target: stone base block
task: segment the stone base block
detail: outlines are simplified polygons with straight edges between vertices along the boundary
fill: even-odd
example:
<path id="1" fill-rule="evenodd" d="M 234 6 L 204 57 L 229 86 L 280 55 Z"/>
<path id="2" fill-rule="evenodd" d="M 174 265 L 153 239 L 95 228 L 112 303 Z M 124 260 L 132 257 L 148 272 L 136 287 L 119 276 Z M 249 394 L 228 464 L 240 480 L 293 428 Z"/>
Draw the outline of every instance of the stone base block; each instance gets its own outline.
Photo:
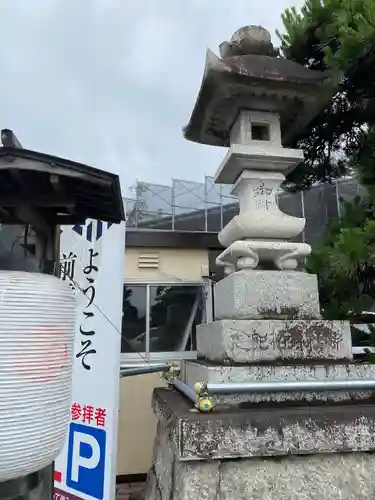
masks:
<path id="1" fill-rule="evenodd" d="M 289 500 L 366 500 L 373 499 L 375 495 L 375 484 L 373 480 L 373 470 L 375 466 L 375 455 L 363 453 L 302 457 L 284 457 L 280 459 L 246 459 L 239 461 L 214 462 L 178 464 L 172 475 L 174 486 L 170 488 L 170 496 L 161 496 L 154 473 L 150 473 L 150 483 L 155 489 L 146 490 L 145 500 L 268 500 L 272 499 Z M 175 475 L 178 470 L 179 476 Z"/>
<path id="2" fill-rule="evenodd" d="M 251 363 L 268 362 L 280 360 L 313 360 L 317 361 L 328 360 L 352 360 L 352 351 L 350 327 L 349 322 L 316 320 L 220 320 L 215 322 L 198 326 L 197 333 L 197 345 L 198 357 L 214 362 L 225 363 Z"/>
<path id="3" fill-rule="evenodd" d="M 373 478 L 373 469 L 375 465 L 375 456 L 363 453 L 355 454 L 341 454 L 322 456 L 298 457 L 284 457 L 280 459 L 252 459 L 236 461 L 178 464 L 173 474 L 175 487 L 171 490 L 171 495 L 162 497 L 157 494 L 158 490 L 145 497 L 145 500 L 272 500 L 366 500 L 373 499 L 375 494 L 375 484 Z"/>
<path id="4" fill-rule="evenodd" d="M 217 283 L 215 287 L 215 313 L 216 319 L 315 319 L 320 318 L 320 312 L 317 279 L 315 275 L 294 271 L 270 271 L 244 270 L 233 273 Z"/>
<path id="5" fill-rule="evenodd" d="M 201 413 L 193 409 L 191 401 L 174 389 L 164 388 L 156 388 L 153 397 L 153 410 L 158 420 L 158 430 L 155 444 L 153 461 L 157 475 L 165 475 L 164 483 L 171 476 L 162 461 L 173 463 L 173 459 L 185 462 L 208 460 L 221 460 L 263 457 L 375 451 L 375 404 L 343 404 L 316 406 L 275 406 L 271 408 L 253 408 L 249 410 L 231 409 L 224 411 L 217 408 L 211 413 Z"/>
<path id="6" fill-rule="evenodd" d="M 375 484 L 372 478 L 371 470 L 375 465 L 375 456 L 362 453 L 356 454 L 337 454 L 321 456 L 297 457 L 284 457 L 280 460 L 264 459 L 245 460 L 240 462 L 230 461 L 221 465 L 219 476 L 220 486 L 220 500 L 267 500 L 271 499 L 294 500 L 363 500 L 374 498 L 375 490 Z"/>
<path id="7" fill-rule="evenodd" d="M 152 467 L 146 489 L 145 500 L 267 500 L 271 499 L 290 500 L 365 500 L 375 498 L 375 484 L 373 478 L 375 463 L 375 405 L 327 405 L 323 407 L 294 407 L 229 411 L 215 411 L 209 414 L 193 411 L 191 402 L 174 389 L 159 388 L 154 390 L 153 408 L 158 420 Z"/>
<path id="8" fill-rule="evenodd" d="M 186 361 L 182 366 L 182 380 L 193 388 L 196 382 L 219 383 L 236 383 L 260 381 L 277 381 L 336 380 L 359 379 L 365 378 L 370 379 L 375 379 L 375 365 L 369 364 L 334 364 L 276 365 L 220 366 L 204 361 Z M 338 402 L 359 401 L 373 398 L 373 391 L 353 391 L 349 392 L 337 391 L 335 392 L 290 392 L 286 393 L 278 392 L 273 393 L 217 395 L 213 397 L 215 404 L 220 405 L 231 405 L 269 403 L 283 403 L 287 401 L 314 402 Z"/>

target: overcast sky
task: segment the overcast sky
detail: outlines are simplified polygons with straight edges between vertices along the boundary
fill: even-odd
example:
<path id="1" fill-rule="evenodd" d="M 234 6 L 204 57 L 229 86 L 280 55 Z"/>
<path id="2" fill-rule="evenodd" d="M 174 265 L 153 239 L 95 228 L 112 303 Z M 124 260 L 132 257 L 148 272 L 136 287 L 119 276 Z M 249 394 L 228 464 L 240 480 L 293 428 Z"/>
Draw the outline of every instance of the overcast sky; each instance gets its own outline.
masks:
<path id="1" fill-rule="evenodd" d="M 261 24 L 272 32 L 281 27 L 280 13 L 290 5 L 302 6 L 302 0 L 72 0 L 0 0 L 1 79 L 0 84 L 0 128 L 10 128 L 15 131 L 24 147 L 68 158 L 120 174 L 123 192 L 137 180 L 169 184 L 172 177 L 201 182 L 205 174 L 212 175 L 224 153 L 223 149 L 194 144 L 183 139 L 181 129 L 188 121 L 201 83 L 207 46 L 218 53 L 218 45 L 240 27 L 249 24 Z"/>

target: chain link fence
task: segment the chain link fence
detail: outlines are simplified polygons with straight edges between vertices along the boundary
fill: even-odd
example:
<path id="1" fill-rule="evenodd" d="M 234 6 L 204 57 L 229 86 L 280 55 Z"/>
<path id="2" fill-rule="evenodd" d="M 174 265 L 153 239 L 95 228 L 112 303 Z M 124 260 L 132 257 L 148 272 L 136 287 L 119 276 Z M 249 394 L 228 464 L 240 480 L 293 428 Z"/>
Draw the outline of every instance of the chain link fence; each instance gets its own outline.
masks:
<path id="1" fill-rule="evenodd" d="M 133 189 L 134 197 L 126 199 L 128 215 L 128 227 L 165 230 L 218 232 L 239 212 L 238 199 L 231 194 L 231 186 L 215 184 L 213 177 L 206 176 L 204 182 L 200 183 L 178 179 L 173 179 L 171 185 L 161 185 L 142 182 L 137 182 Z M 363 189 L 354 178 L 340 180 L 334 184 L 320 184 L 306 191 L 295 193 L 281 192 L 278 196 L 278 202 L 281 210 L 293 216 L 306 218 L 306 225 L 302 234 L 298 236 L 295 240 L 313 244 L 323 236 L 330 220 L 340 216 L 341 200 L 348 200 L 357 195 L 364 195 Z"/>

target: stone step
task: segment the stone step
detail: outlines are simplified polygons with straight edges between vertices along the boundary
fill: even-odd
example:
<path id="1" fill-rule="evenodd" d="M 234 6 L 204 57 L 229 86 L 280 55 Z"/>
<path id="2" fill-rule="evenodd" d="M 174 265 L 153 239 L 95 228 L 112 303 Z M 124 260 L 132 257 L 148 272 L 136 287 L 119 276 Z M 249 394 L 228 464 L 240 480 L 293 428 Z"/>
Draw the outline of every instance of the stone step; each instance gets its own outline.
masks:
<path id="1" fill-rule="evenodd" d="M 235 366 L 214 364 L 206 361 L 187 361 L 182 364 L 181 377 L 186 384 L 193 388 L 197 382 L 203 382 L 215 384 L 222 383 L 266 382 L 275 381 L 310 381 L 371 379 L 375 379 L 375 365 L 369 364 L 338 363 L 312 364 L 275 364 Z M 308 403 L 364 401 L 373 397 L 373 391 L 333 391 L 331 392 L 278 392 L 217 395 L 213 395 L 213 402 L 217 405 L 236 405 L 245 404 L 299 402 Z"/>
<path id="2" fill-rule="evenodd" d="M 163 471 L 169 480 L 165 464 L 173 450 L 179 461 L 187 462 L 203 460 L 209 461 L 263 457 L 356 452 L 375 451 L 375 404 L 339 404 L 288 406 L 253 407 L 245 410 L 231 409 L 225 410 L 217 409 L 210 413 L 192 412 L 190 402 L 175 389 L 155 388 L 153 398 L 153 408 L 159 423 L 154 453 L 154 460 L 156 475 Z"/>
<path id="3" fill-rule="evenodd" d="M 223 319 L 215 322 L 199 325 L 197 331 L 197 346 L 198 358 L 220 363 L 250 363 L 296 360 L 322 361 L 337 360 L 352 360 L 351 334 L 349 322 L 339 321 L 313 320 L 227 320 Z"/>

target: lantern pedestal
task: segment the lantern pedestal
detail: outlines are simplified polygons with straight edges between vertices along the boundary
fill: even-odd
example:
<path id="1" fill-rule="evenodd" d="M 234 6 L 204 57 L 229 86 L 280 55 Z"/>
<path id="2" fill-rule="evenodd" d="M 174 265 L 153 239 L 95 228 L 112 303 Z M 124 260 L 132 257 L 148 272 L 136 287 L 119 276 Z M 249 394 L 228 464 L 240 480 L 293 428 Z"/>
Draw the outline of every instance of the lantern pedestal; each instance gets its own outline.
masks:
<path id="1" fill-rule="evenodd" d="M 234 319 L 316 319 L 321 317 L 320 311 L 317 276 L 297 271 L 284 271 L 242 270 L 234 273 L 224 278 L 215 285 L 215 319 L 223 319 L 227 318 Z"/>

